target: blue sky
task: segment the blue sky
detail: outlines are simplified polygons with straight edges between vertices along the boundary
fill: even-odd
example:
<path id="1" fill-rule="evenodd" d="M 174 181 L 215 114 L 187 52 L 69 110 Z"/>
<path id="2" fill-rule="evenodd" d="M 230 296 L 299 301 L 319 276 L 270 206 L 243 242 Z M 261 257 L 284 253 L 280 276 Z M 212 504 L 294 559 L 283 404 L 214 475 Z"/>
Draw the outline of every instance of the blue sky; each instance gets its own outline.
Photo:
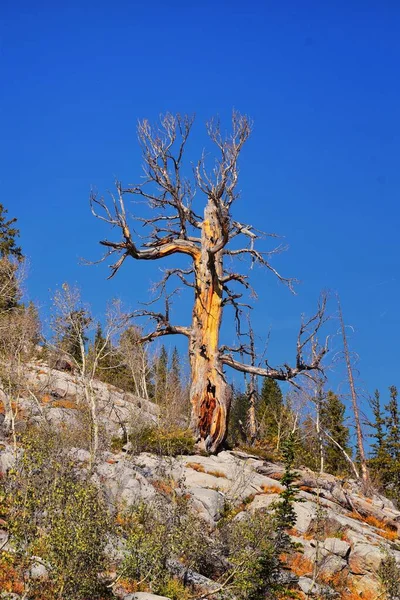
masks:
<path id="1" fill-rule="evenodd" d="M 241 158 L 241 197 L 235 208 L 237 218 L 255 223 L 260 229 L 282 233 L 291 248 L 274 263 L 284 273 L 301 279 L 295 298 L 266 272 L 253 272 L 259 297 L 254 313 L 254 325 L 261 342 L 271 328 L 270 363 L 292 359 L 299 314 L 312 312 L 321 289 L 329 288 L 340 293 L 346 321 L 356 329 L 349 342 L 359 354 L 362 385 L 369 391 L 398 383 L 400 321 L 398 307 L 399 292 L 400 90 L 400 6 L 395 0 L 379 2 L 355 0 L 325 3 L 316 1 L 182 2 L 89 1 L 64 3 L 3 0 L 1 11 L 1 129 L 0 172 L 1 200 L 18 219 L 23 248 L 30 260 L 29 293 L 47 315 L 50 292 L 64 281 L 79 282 L 83 295 L 99 316 L 106 301 L 117 294 L 131 307 L 146 299 L 150 281 L 156 280 L 160 265 L 128 262 L 118 276 L 109 283 L 106 266 L 86 267 L 79 265 L 79 258 L 97 259 L 101 251 L 97 244 L 105 230 L 90 214 L 87 197 L 92 184 L 102 191 L 112 187 L 114 176 L 132 184 L 140 174 L 140 157 L 135 130 L 138 117 L 154 120 L 164 111 L 197 113 L 191 148 L 194 156 L 203 149 L 205 120 L 218 113 L 226 122 L 233 107 L 252 116 L 255 130 Z M 338 386 L 344 373 L 337 367 L 332 377 L 333 387 Z M 188 314 L 189 300 L 182 298 L 180 314 Z"/>

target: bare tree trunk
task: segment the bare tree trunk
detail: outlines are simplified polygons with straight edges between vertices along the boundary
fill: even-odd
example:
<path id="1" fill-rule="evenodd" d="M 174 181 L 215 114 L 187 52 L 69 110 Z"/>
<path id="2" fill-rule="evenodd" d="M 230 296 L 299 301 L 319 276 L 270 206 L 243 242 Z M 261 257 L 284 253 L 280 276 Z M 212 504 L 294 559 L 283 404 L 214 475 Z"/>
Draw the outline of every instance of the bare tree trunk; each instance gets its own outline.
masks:
<path id="1" fill-rule="evenodd" d="M 223 276 L 221 252 L 212 254 L 213 240 L 220 239 L 220 227 L 215 207 L 209 203 L 206 207 L 202 231 L 201 252 L 195 260 L 194 268 L 195 274 L 195 299 L 190 340 L 190 356 L 192 383 L 190 393 L 192 408 L 191 425 L 199 448 L 211 452 L 216 452 L 225 439 L 228 415 L 231 401 L 231 391 L 225 379 L 220 359 L 219 334 L 222 317 L 222 306 L 223 290 L 220 282 Z"/>
<path id="2" fill-rule="evenodd" d="M 93 215 L 119 229 L 120 241 L 104 239 L 100 242 L 106 249 L 104 259 L 113 255 L 116 259 L 111 266 L 111 278 L 117 273 L 127 258 L 145 261 L 160 260 L 176 254 L 190 258 L 190 267 L 185 269 L 179 267 L 168 269 L 158 285 L 160 296 L 166 297 L 166 309 L 164 314 L 156 310 L 142 309 L 134 312 L 136 317 L 150 317 L 155 325 L 154 330 L 140 338 L 142 342 L 149 342 L 162 336 L 179 334 L 188 337 L 192 380 L 190 395 L 192 407 L 191 423 L 198 447 L 209 452 L 217 452 L 225 438 L 232 392 L 226 381 L 223 368 L 227 366 L 252 375 L 288 381 L 300 374 L 310 377 L 310 371 L 321 371 L 320 365 L 328 346 L 319 347 L 315 336 L 324 322 L 326 298 L 322 297 L 317 313 L 301 325 L 297 343 L 296 366 L 262 367 L 236 360 L 236 353 L 243 355 L 242 333 L 238 331 L 239 348 L 219 346 L 219 334 L 223 311 L 226 306 L 234 307 L 236 319 L 239 324 L 242 308 L 249 305 L 239 299 L 252 290 L 247 274 L 229 270 L 223 265 L 224 260 L 246 259 L 267 269 L 292 290 L 294 280 L 282 277 L 270 263 L 268 258 L 281 248 L 265 252 L 256 249 L 255 244 L 264 235 L 251 225 L 235 221 L 231 213 L 232 206 L 238 197 L 237 187 L 239 155 L 250 134 L 251 121 L 235 111 L 232 116 L 232 133 L 224 137 L 218 119 L 207 123 L 207 132 L 217 151 L 217 159 L 211 172 L 206 168 L 204 152 L 197 162 L 191 182 L 182 169 L 186 145 L 193 123 L 193 117 L 167 114 L 162 117 L 159 126 L 153 128 L 146 119 L 139 123 L 138 131 L 143 153 L 145 178 L 142 183 L 124 188 L 120 182 L 116 182 L 117 192 L 109 202 L 93 193 L 90 199 Z M 170 319 L 167 285 L 172 276 L 194 291 L 192 322 L 189 327 L 173 324 Z M 146 217 L 132 217 L 139 220 L 147 233 L 139 240 L 131 228 L 123 200 L 128 193 L 148 202 L 151 213 Z M 191 205 L 196 192 L 204 198 L 204 218 L 200 217 Z M 304 351 L 311 345 L 313 358 L 310 364 L 305 360 Z M 252 426 L 254 430 L 255 414 L 251 413 Z M 244 353 L 249 356 L 248 348 Z"/>
<path id="3" fill-rule="evenodd" d="M 360 416 L 354 379 L 347 339 L 341 306 L 339 298 L 338 299 L 338 304 L 339 316 L 343 341 L 344 353 L 348 376 L 348 380 L 351 394 L 352 405 L 356 429 L 357 441 L 357 445 L 359 453 L 362 479 L 365 485 L 369 486 L 370 481 L 365 452 L 364 447 Z"/>
<path id="4" fill-rule="evenodd" d="M 92 469 L 98 455 L 99 443 L 99 424 L 97 412 L 97 404 L 95 394 L 92 386 L 92 382 L 87 380 L 85 376 L 83 376 L 82 381 L 86 403 L 90 411 L 91 426 L 90 447 L 90 463 L 89 468 Z"/>
<path id="5" fill-rule="evenodd" d="M 324 453 L 323 440 L 320 423 L 321 410 L 322 398 L 322 386 L 319 382 L 319 388 L 315 390 L 316 398 L 316 429 L 318 440 L 319 445 L 320 465 L 320 474 L 324 473 Z"/>

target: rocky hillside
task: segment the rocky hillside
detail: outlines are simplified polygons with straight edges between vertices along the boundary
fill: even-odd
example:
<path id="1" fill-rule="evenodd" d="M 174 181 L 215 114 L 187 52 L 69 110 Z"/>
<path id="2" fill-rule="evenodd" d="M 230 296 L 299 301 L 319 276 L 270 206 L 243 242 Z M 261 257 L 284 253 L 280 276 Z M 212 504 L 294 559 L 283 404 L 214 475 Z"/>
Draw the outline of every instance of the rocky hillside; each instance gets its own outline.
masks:
<path id="1" fill-rule="evenodd" d="M 293 541 L 298 543 L 296 550 L 284 557 L 286 574 L 300 597 L 379 598 L 382 591 L 378 574 L 379 568 L 388 552 L 400 565 L 400 513 L 389 500 L 378 494 L 363 495 L 357 483 L 351 480 L 345 481 L 327 474 L 320 475 L 299 467 L 297 478 L 299 501 L 295 503 L 296 525 L 289 532 Z M 201 518 L 208 535 L 212 537 L 228 514 L 236 521 L 260 511 L 269 512 L 273 503 L 279 498 L 283 465 L 271 463 L 241 451 L 224 451 L 215 456 L 192 455 L 169 457 L 146 453 L 134 454 L 129 443 L 117 451 L 103 450 L 90 477 L 101 491 L 111 514 L 115 517 L 122 510 L 141 502 L 154 503 L 159 498 L 168 503 L 176 492 L 184 494 L 193 510 Z M 80 393 L 72 373 L 52 372 L 46 367 L 31 366 L 31 379 L 36 383 L 36 393 L 21 402 L 23 418 L 38 422 L 43 419 L 72 428 L 78 419 L 77 399 Z M 121 435 L 135 416 L 152 423 L 157 420 L 157 406 L 98 382 L 97 392 L 102 420 L 110 435 Z M 203 590 L 197 597 L 218 598 L 218 584 L 171 559 L 170 567 L 174 574 Z M 0 441 L 0 471 L 5 479 L 23 449 L 15 452 L 9 440 Z M 113 585 L 113 595 L 128 600 L 161 598 L 146 592 L 130 593 L 121 583 Z M 89 452 L 76 446 L 71 452 L 82 473 L 88 469 Z M 0 548 L 4 551 L 14 551 L 6 524 L 0 531 Z M 124 556 L 126 542 L 121 539 L 108 550 L 116 562 Z M 40 562 L 30 572 L 29 577 L 47 577 L 47 567 Z"/>

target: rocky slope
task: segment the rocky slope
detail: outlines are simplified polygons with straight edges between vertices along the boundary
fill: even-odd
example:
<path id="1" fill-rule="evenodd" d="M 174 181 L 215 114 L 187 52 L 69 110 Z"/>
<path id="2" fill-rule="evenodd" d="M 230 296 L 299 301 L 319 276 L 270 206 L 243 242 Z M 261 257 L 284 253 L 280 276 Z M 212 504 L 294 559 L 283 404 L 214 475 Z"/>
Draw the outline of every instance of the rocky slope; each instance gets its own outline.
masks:
<path id="1" fill-rule="evenodd" d="M 400 565 L 400 513 L 389 500 L 379 494 L 363 495 L 357 482 L 341 480 L 328 474 L 319 475 L 301 467 L 298 471 L 299 497 L 302 501 L 295 504 L 297 519 L 296 526 L 290 533 L 293 539 L 301 544 L 298 551 L 287 559 L 287 567 L 294 577 L 294 585 L 308 597 L 324 594 L 326 598 L 336 589 L 352 590 L 354 597 L 374 598 L 380 595 L 379 579 L 377 573 L 386 551 L 390 552 Z M 239 451 L 224 451 L 215 456 L 181 456 L 173 458 L 142 453 L 138 455 L 130 454 L 129 443 L 119 452 L 103 452 L 92 477 L 103 492 L 111 511 L 115 512 L 122 506 L 127 507 L 141 500 L 148 501 L 167 491 L 158 483 L 162 480 L 175 481 L 190 499 L 193 509 L 200 515 L 209 531 L 213 531 L 227 510 L 234 510 L 238 519 L 243 513 L 269 509 L 283 487 L 279 482 L 284 467 Z M 72 374 L 60 372 L 55 373 L 43 367 L 31 367 L 31 376 L 44 394 L 23 400 L 22 404 L 26 417 L 38 420 L 46 418 L 54 422 L 72 424 L 77 417 L 75 403 L 80 391 Z M 98 382 L 99 407 L 110 434 L 120 435 L 134 415 L 151 423 L 157 419 L 157 406 Z M 4 476 L 16 460 L 11 445 L 5 440 L 0 445 L 0 471 Z M 82 469 L 86 468 L 89 458 L 88 451 L 76 448 L 75 457 Z M 120 596 L 128 600 L 161 598 L 147 593 L 125 594 L 119 589 Z M 0 546 L 7 547 L 7 531 L 0 529 Z M 198 576 L 201 584 L 212 591 L 212 583 Z"/>

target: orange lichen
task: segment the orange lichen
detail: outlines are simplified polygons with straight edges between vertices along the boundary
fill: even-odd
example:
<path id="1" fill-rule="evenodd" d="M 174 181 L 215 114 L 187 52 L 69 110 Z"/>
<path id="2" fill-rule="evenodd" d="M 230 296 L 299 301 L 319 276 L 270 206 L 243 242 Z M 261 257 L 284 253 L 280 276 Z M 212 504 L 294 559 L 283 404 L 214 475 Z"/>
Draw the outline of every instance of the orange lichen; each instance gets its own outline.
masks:
<path id="1" fill-rule="evenodd" d="M 168 496 L 174 495 L 173 494 L 176 487 L 176 482 L 172 480 L 154 480 L 152 483 L 156 490 Z"/>
<path id="2" fill-rule="evenodd" d="M 12 557 L 6 555 L 0 559 L 0 590 L 2 590 L 9 593 L 22 594 L 24 590 L 24 584 L 19 574 L 13 565 L 13 561 Z"/>
<path id="3" fill-rule="evenodd" d="M 205 471 L 207 475 L 208 474 L 211 475 L 217 478 L 227 478 L 227 476 L 222 471 L 214 470 L 216 471 L 213 470 L 209 471 Z"/>
<path id="4" fill-rule="evenodd" d="M 298 576 L 311 575 L 313 571 L 313 562 L 301 554 L 297 553 L 295 554 L 283 554 L 279 556 L 281 560 L 294 574 Z"/>
<path id="5" fill-rule="evenodd" d="M 186 462 L 186 467 L 190 468 L 198 472 L 205 473 L 205 469 L 202 465 L 198 463 L 194 463 L 188 462 L 187 464 Z"/>
<path id="6" fill-rule="evenodd" d="M 57 400 L 53 403 L 53 407 L 78 410 L 79 406 L 77 405 L 76 401 L 69 399 L 59 399 L 61 400 Z"/>
<path id="7" fill-rule="evenodd" d="M 267 494 L 280 494 L 282 490 L 278 486 L 270 485 L 263 484 L 261 487 L 264 493 Z"/>
<path id="8" fill-rule="evenodd" d="M 299 488 L 301 490 L 309 493 L 313 493 L 314 489 L 309 486 L 305 485 L 300 485 Z"/>
<path id="9" fill-rule="evenodd" d="M 354 512 L 349 513 L 349 516 L 354 519 L 360 521 L 369 525 L 377 529 L 377 533 L 382 537 L 391 541 L 398 539 L 398 534 L 397 530 L 388 524 L 371 515 L 364 517 L 358 513 Z"/>

